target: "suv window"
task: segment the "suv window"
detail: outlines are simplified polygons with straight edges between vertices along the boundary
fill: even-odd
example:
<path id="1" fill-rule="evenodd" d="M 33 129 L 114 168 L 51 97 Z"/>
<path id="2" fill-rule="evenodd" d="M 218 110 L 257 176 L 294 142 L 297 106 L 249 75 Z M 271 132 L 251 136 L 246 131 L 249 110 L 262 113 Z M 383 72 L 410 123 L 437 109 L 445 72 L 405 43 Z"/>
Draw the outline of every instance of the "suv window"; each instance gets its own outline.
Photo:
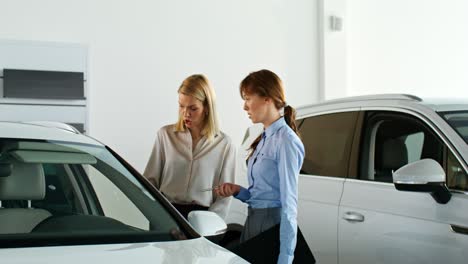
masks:
<path id="1" fill-rule="evenodd" d="M 466 177 L 462 168 L 454 156 L 433 131 L 422 122 L 416 118 L 406 114 L 390 112 L 367 112 L 366 114 L 360 165 L 359 173 L 360 179 L 383 182 L 392 182 L 392 173 L 401 167 L 409 163 L 426 158 L 437 160 L 445 170 L 447 177 L 447 185 L 451 188 L 466 189 Z"/>
<path id="2" fill-rule="evenodd" d="M 305 174 L 336 177 L 347 177 L 348 171 L 349 161 L 356 123 L 359 112 L 343 112 L 310 117 L 298 121 L 300 134 L 305 148 L 305 156 L 301 174 Z"/>
<path id="3" fill-rule="evenodd" d="M 464 191 L 468 191 L 468 176 L 459 162 L 454 155 L 450 152 L 449 151 L 447 158 L 447 167 L 446 171 L 447 177 L 447 185 L 450 189 Z"/>
<path id="4" fill-rule="evenodd" d="M 437 161 L 443 166 L 443 154 L 444 150 L 442 142 L 435 137 L 424 125 L 415 118 L 403 114 L 388 112 L 367 112 L 363 138 L 364 147 L 361 158 L 360 178 L 366 180 L 370 180 L 382 182 L 392 182 L 392 173 L 401 167 L 411 162 L 425 158 L 431 158 Z"/>
<path id="5" fill-rule="evenodd" d="M 441 115 L 455 130 L 464 140 L 468 145 L 468 111 L 454 111 L 452 112 L 442 112 Z"/>

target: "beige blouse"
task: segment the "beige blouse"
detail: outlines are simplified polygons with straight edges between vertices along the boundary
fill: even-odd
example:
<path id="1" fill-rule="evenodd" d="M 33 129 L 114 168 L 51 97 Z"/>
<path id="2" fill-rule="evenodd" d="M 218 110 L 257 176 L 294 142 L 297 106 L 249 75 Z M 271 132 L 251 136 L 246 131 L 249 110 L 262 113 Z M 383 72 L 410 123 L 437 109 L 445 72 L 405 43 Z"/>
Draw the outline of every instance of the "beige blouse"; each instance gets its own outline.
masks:
<path id="1" fill-rule="evenodd" d="M 144 176 L 155 186 L 173 203 L 188 204 L 192 203 L 208 207 L 210 211 L 215 212 L 225 219 L 229 207 L 231 198 L 227 198 L 217 197 L 213 191 L 203 191 L 203 189 L 215 187 L 225 182 L 229 182 L 233 183 L 235 179 L 236 149 L 228 136 L 221 132 L 218 133 L 213 140 L 208 141 L 206 137 L 202 137 L 197 144 L 194 150 L 192 150 L 192 139 L 189 131 L 177 132 L 174 125 L 168 125 L 161 128 L 157 133 L 156 139 L 148 163 L 144 172 Z"/>

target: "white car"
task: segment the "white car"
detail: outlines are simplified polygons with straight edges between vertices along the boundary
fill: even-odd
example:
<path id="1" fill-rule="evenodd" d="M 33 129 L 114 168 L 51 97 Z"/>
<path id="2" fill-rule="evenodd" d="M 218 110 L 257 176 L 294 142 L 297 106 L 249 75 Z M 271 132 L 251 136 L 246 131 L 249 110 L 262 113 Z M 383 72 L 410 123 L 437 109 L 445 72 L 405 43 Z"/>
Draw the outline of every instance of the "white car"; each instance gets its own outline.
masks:
<path id="1" fill-rule="evenodd" d="M 192 212 L 189 220 L 198 233 L 191 226 L 149 182 L 113 151 L 99 142 L 62 125 L 59 129 L 52 123 L 41 122 L 33 124 L 0 122 L 0 263 L 217 263 L 248 263 L 244 260 L 200 235 L 216 235 L 225 232 L 226 225 L 216 214 L 209 212 Z"/>
<path id="2" fill-rule="evenodd" d="M 299 180 L 298 223 L 318 263 L 467 263 L 468 254 L 468 102 L 424 100 L 412 95 L 391 94 L 351 97 L 298 108 L 297 122 L 306 153 Z M 249 129 L 244 149 L 259 132 L 258 128 Z M 246 179 L 237 180 L 245 185 Z"/>

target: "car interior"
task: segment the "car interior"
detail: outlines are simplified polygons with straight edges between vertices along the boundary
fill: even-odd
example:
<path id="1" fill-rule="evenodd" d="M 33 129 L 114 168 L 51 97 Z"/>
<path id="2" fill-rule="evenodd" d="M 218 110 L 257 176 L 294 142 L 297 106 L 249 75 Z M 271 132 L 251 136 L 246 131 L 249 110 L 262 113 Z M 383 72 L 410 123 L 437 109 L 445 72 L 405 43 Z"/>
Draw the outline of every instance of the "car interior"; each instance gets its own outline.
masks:
<path id="1" fill-rule="evenodd" d="M 67 237 L 90 235 L 98 236 L 132 234 L 151 234 L 152 238 L 162 241 L 187 238 L 180 230 L 178 225 L 165 209 L 140 185 L 136 179 L 117 162 L 105 148 L 95 148 L 96 156 L 74 147 L 46 142 L 7 140 L 0 140 L 0 235 L 27 235 L 31 234 L 56 235 Z M 118 206 L 112 205 L 109 201 L 119 200 Z"/>
<path id="2" fill-rule="evenodd" d="M 49 211 L 39 208 L 32 207 L 31 201 L 36 200 L 42 200 L 45 198 L 46 186 L 44 172 L 41 164 L 32 164 L 17 162 L 11 163 L 11 170 L 10 175 L 0 177 L 0 201 L 27 201 L 26 207 L 0 208 L 0 234 L 17 233 L 30 233 L 36 225 L 52 215 Z M 2 166 L 8 166 L 4 164 Z"/>
<path id="3" fill-rule="evenodd" d="M 392 174 L 401 167 L 411 162 L 426 158 L 430 158 L 435 160 L 444 166 L 444 146 L 437 137 L 427 130 L 425 127 L 414 120 L 403 115 L 379 114 L 373 116 L 369 113 L 369 118 L 366 126 L 363 143 L 363 149 L 364 157 L 361 161 L 360 172 L 360 178 L 363 179 L 381 182 L 393 182 Z"/>
<path id="4" fill-rule="evenodd" d="M 393 172 L 400 168 L 408 163 L 408 150 L 404 142 L 401 138 L 388 138 L 381 144 L 377 143 L 377 146 L 381 146 L 382 148 L 376 147 L 377 151 L 376 150 L 375 169 L 374 180 L 381 182 L 392 182 L 392 176 Z"/>

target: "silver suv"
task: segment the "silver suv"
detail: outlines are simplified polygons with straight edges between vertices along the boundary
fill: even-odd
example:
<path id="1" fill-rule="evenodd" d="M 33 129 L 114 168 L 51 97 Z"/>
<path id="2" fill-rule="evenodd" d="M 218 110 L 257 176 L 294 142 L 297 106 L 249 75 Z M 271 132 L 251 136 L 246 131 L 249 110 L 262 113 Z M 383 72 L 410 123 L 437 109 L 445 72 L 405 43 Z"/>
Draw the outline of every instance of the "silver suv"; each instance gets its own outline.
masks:
<path id="1" fill-rule="evenodd" d="M 318 263 L 466 263 L 468 243 L 468 102 L 456 102 L 423 100 L 413 95 L 391 94 L 387 95 L 361 96 L 334 100 L 299 108 L 297 121 L 306 152 L 304 164 L 299 178 L 299 194 L 298 223 Z M 256 138 L 250 130 L 251 138 Z"/>

